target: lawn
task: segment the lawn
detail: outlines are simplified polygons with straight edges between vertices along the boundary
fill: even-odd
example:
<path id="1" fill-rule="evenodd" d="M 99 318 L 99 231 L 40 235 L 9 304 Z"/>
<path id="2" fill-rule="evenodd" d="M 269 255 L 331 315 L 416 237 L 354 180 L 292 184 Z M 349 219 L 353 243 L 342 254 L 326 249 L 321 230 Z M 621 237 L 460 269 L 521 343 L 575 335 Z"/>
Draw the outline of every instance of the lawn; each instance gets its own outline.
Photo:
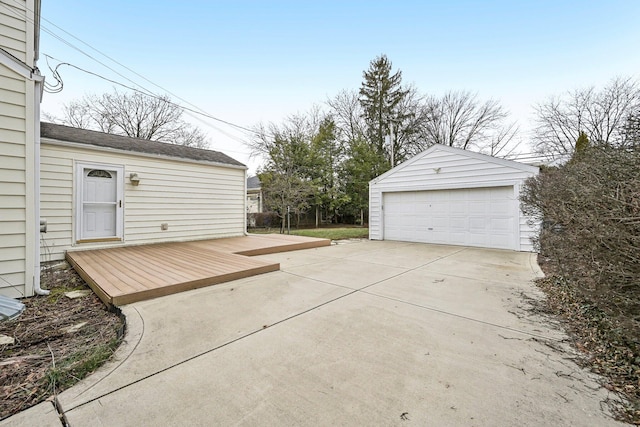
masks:
<path id="1" fill-rule="evenodd" d="M 291 230 L 291 235 L 296 235 L 309 237 L 324 238 L 333 240 L 337 240 L 355 238 L 368 238 L 368 228 L 356 227 L 332 228 L 303 229 Z M 274 234 L 278 233 L 278 229 L 271 229 L 269 230 L 250 230 L 250 233 L 261 234 Z"/>

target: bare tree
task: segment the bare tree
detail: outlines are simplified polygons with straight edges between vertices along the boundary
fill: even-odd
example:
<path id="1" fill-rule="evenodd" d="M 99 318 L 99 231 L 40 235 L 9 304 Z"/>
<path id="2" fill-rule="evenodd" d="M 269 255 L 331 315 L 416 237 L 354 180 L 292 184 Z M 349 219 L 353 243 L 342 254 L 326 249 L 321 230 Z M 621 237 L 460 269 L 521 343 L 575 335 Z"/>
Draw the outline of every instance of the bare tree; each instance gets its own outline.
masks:
<path id="1" fill-rule="evenodd" d="M 428 109 L 424 108 L 425 102 L 425 97 L 419 94 L 418 90 L 414 86 L 410 85 L 405 87 L 406 91 L 405 95 L 398 105 L 398 110 L 402 112 L 393 123 L 392 139 L 394 159 L 393 166 L 422 151 L 430 146 L 426 137 L 428 125 L 432 117 L 427 113 Z"/>
<path id="2" fill-rule="evenodd" d="M 616 78 L 599 92 L 593 87 L 571 91 L 561 97 L 553 96 L 536 107 L 537 121 L 534 136 L 535 148 L 541 153 L 551 157 L 570 156 L 575 149 L 575 144 L 581 132 L 585 132 L 590 141 L 599 144 L 618 146 L 624 144 L 627 125 L 631 116 L 640 109 L 640 87 L 637 81 L 631 78 Z"/>
<path id="3" fill-rule="evenodd" d="M 327 100 L 327 104 L 330 108 L 333 117 L 344 143 L 361 139 L 364 135 L 366 130 L 365 123 L 362 117 L 363 113 L 359 98 L 359 93 L 354 90 L 343 90 L 337 94 L 334 98 Z"/>
<path id="4" fill-rule="evenodd" d="M 515 124 L 505 124 L 508 113 L 496 100 L 480 101 L 476 94 L 466 91 L 450 91 L 440 98 L 432 97 L 428 99 L 424 105 L 425 115 L 429 118 L 425 122 L 425 135 L 427 144 L 431 145 L 437 143 L 463 149 L 473 148 L 480 151 L 489 151 L 491 155 L 500 152 L 513 138 L 517 130 Z"/>
<path id="5" fill-rule="evenodd" d="M 186 122 L 182 118 L 183 110 L 176 104 L 172 103 L 168 96 L 155 97 L 145 95 L 139 92 L 125 93 L 115 90 L 111 93 L 107 93 L 100 95 L 87 95 L 78 101 L 73 101 L 63 106 L 63 115 L 60 119 L 45 113 L 46 119 L 69 126 L 144 139 L 159 141 L 200 148 L 208 147 L 205 134 L 198 128 Z"/>

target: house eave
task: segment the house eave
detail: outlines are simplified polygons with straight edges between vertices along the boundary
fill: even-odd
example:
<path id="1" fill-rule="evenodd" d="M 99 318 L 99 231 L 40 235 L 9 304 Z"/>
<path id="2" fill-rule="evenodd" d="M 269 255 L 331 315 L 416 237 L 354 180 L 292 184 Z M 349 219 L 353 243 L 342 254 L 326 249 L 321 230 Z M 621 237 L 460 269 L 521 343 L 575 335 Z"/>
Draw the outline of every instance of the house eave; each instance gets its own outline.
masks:
<path id="1" fill-rule="evenodd" d="M 186 163 L 206 165 L 239 170 L 246 170 L 249 168 L 244 165 L 236 165 L 219 162 L 192 159 L 181 157 L 134 151 L 125 150 L 108 147 L 104 147 L 90 144 L 65 141 L 44 137 L 41 138 L 41 143 L 57 146 L 82 149 L 101 152 L 140 157 L 165 160 L 176 161 Z"/>
<path id="2" fill-rule="evenodd" d="M 21 61 L 2 48 L 0 48 L 0 63 L 23 77 L 27 79 L 40 82 L 44 80 L 44 77 L 38 73 L 36 69 L 31 68 Z"/>

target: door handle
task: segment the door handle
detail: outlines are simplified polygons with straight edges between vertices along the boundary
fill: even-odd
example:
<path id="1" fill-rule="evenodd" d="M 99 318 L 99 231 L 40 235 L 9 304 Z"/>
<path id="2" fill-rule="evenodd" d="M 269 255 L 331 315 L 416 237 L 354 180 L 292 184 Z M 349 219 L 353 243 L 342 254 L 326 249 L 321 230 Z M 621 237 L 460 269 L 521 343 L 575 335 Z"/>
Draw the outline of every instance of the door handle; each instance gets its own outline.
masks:
<path id="1" fill-rule="evenodd" d="M 122 205 L 122 200 L 119 200 L 119 206 L 121 209 Z"/>

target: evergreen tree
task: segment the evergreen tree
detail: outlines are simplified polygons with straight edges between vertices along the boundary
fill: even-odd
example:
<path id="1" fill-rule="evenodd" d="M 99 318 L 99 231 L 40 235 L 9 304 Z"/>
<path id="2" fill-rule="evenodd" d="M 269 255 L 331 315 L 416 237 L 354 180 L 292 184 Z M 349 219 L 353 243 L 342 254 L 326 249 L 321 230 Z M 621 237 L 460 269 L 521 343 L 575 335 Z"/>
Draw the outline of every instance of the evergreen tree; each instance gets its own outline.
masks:
<path id="1" fill-rule="evenodd" d="M 391 124 L 398 126 L 406 117 L 399 108 L 409 91 L 403 88 L 401 83 L 402 77 L 402 72 L 398 71 L 391 75 L 392 63 L 384 54 L 370 62 L 369 69 L 363 73 L 364 80 L 360 89 L 360 101 L 363 111 L 363 117 L 365 121 L 367 138 L 370 144 L 374 147 L 378 154 L 390 159 L 390 156 L 385 145 L 385 135 L 389 134 Z"/>
<path id="2" fill-rule="evenodd" d="M 311 153 L 310 160 L 312 167 L 311 178 L 315 184 L 314 204 L 316 208 L 316 224 L 318 225 L 321 217 L 333 221 L 336 217 L 344 200 L 343 186 L 340 185 L 337 174 L 339 164 L 344 156 L 343 149 L 338 141 L 336 124 L 331 116 L 326 116 L 320 122 L 316 133 L 311 137 L 310 146 Z"/>
<path id="3" fill-rule="evenodd" d="M 362 219 L 361 224 L 364 224 L 364 215 L 368 212 L 369 196 L 369 181 L 385 172 L 389 169 L 389 165 L 381 154 L 377 151 L 375 147 L 363 140 L 357 140 L 352 142 L 348 149 L 347 157 L 344 162 L 341 171 L 341 176 L 348 202 L 346 203 L 344 208 L 346 213 Z"/>
<path id="4" fill-rule="evenodd" d="M 570 159 L 570 162 L 575 162 L 579 161 L 585 157 L 585 153 L 587 152 L 591 145 L 589 138 L 585 132 L 581 131 L 575 143 L 575 147 Z"/>
<path id="5" fill-rule="evenodd" d="M 581 153 L 583 152 L 589 147 L 590 143 L 589 139 L 587 135 L 584 131 L 581 131 L 575 145 L 575 153 Z"/>

